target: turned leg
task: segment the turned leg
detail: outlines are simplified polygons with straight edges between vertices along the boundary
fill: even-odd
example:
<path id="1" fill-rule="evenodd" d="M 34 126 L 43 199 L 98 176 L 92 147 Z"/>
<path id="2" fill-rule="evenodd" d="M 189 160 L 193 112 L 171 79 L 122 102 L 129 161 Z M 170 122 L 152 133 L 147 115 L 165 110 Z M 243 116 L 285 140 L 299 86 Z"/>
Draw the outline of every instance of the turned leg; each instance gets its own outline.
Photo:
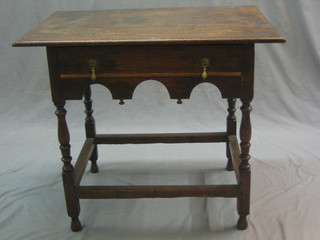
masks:
<path id="1" fill-rule="evenodd" d="M 227 117 L 227 134 L 230 135 L 236 135 L 236 118 L 235 114 L 236 108 L 235 109 L 236 99 L 231 98 L 233 99 L 228 99 L 228 113 L 229 113 Z M 234 168 L 232 160 L 231 153 L 229 145 L 229 142 L 227 142 L 226 145 L 226 153 L 228 161 L 227 164 L 226 168 L 229 172 L 230 171 L 234 170 Z"/>
<path id="2" fill-rule="evenodd" d="M 54 103 L 57 108 L 55 113 L 58 119 L 58 139 L 60 144 L 60 148 L 62 156 L 61 160 L 63 161 L 62 176 L 63 182 L 66 202 L 68 215 L 71 217 L 71 227 L 72 231 L 79 231 L 83 228 L 79 220 L 80 206 L 79 199 L 77 196 L 73 176 L 74 169 L 71 163 L 72 158 L 70 154 L 70 143 L 69 145 L 70 139 L 69 132 L 65 116 L 66 116 L 66 111 L 64 107 L 65 101 L 57 102 Z"/>
<path id="3" fill-rule="evenodd" d="M 91 91 L 90 86 L 88 86 L 85 91 L 84 94 L 84 100 L 86 117 L 85 122 L 86 137 L 89 138 L 95 138 L 96 136 L 96 132 L 95 121 L 92 115 L 93 111 L 92 108 Z M 96 144 L 92 154 L 90 158 L 91 162 L 91 170 L 89 170 L 93 173 L 97 173 L 99 170 L 97 165 L 98 153 L 97 146 Z"/>
<path id="4" fill-rule="evenodd" d="M 240 140 L 241 140 L 240 144 L 241 152 L 240 156 L 241 162 L 239 168 L 239 177 L 240 193 L 237 200 L 239 218 L 237 226 L 238 226 L 238 229 L 243 230 L 247 228 L 248 224 L 247 219 L 247 215 L 249 214 L 250 204 L 250 165 L 248 161 L 251 157 L 249 153 L 250 148 L 251 130 L 250 113 L 252 109 L 250 105 L 251 99 L 241 99 L 242 103 L 241 109 L 242 113 L 242 118 L 240 128 Z"/>

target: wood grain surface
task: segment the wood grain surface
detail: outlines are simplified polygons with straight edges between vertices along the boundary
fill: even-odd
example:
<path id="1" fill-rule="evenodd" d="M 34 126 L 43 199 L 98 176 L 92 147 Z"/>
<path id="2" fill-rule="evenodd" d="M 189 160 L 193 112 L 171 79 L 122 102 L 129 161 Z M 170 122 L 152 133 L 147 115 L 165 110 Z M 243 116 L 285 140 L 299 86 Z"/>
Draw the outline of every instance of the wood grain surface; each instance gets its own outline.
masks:
<path id="1" fill-rule="evenodd" d="M 256 7 L 250 6 L 243 6 L 241 7 L 200 7 L 149 9 L 102 10 L 96 11 L 61 11 L 53 13 L 49 18 L 21 38 L 14 42 L 13 46 L 70 46 L 75 45 L 79 46 L 88 45 L 115 45 L 176 44 L 245 43 L 272 42 L 284 42 L 285 40 L 272 26 L 263 16 Z"/>

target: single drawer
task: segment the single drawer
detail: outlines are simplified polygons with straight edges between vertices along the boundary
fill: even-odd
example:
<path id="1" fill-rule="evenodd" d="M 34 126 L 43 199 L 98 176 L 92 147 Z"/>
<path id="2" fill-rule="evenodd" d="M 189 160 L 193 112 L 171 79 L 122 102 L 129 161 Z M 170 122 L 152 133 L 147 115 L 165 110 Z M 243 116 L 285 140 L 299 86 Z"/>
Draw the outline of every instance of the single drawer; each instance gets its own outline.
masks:
<path id="1" fill-rule="evenodd" d="M 180 45 L 176 46 L 113 46 L 91 47 L 77 47 L 59 48 L 58 57 L 60 78 L 90 78 L 93 68 L 97 79 L 102 78 L 141 77 L 145 77 L 149 79 L 155 79 L 158 77 L 201 77 L 204 70 L 203 59 L 205 59 L 207 77 L 214 76 L 240 76 L 242 69 L 242 60 L 243 52 L 242 45 Z"/>
<path id="2" fill-rule="evenodd" d="M 146 80 L 157 80 L 163 84 L 167 89 L 171 99 L 186 99 L 190 98 L 193 88 L 199 84 L 206 82 L 213 84 L 219 89 L 223 98 L 238 98 L 243 97 L 250 98 L 253 94 L 253 45 L 229 44 L 217 44 L 215 45 L 136 45 L 114 46 L 101 46 L 57 47 L 48 50 L 55 56 L 57 78 L 51 79 L 52 87 L 59 90 L 59 96 L 53 96 L 60 99 L 81 99 L 84 91 L 90 84 L 99 84 L 108 88 L 112 95 L 113 99 L 131 99 L 136 88 L 139 84 Z"/>

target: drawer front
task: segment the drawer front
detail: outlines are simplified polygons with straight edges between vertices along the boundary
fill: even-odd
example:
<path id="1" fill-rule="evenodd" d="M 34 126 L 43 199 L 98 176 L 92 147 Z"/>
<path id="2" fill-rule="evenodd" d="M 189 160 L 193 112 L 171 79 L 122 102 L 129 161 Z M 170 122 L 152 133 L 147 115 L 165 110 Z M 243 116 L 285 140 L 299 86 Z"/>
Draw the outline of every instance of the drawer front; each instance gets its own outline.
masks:
<path id="1" fill-rule="evenodd" d="M 97 83 L 106 86 L 110 91 L 114 99 L 131 99 L 135 88 L 142 82 L 149 79 L 158 80 L 167 88 L 171 98 L 182 99 L 186 99 L 190 97 L 193 88 L 199 84 L 204 82 L 208 82 L 216 86 L 220 91 L 223 98 L 253 97 L 253 45 L 235 45 L 181 45 L 169 46 L 165 45 L 151 46 L 101 46 L 79 47 L 61 47 L 53 48 L 49 52 L 53 53 L 56 64 L 57 78 L 53 78 L 52 85 L 55 89 L 59 89 L 59 96 L 63 99 L 81 99 L 84 89 L 91 84 Z"/>
<path id="2" fill-rule="evenodd" d="M 242 68 L 242 49 L 241 45 L 200 45 L 190 46 L 183 45 L 179 46 L 120 46 L 98 47 L 77 47 L 61 48 L 58 55 L 59 61 L 59 70 L 61 75 L 84 74 L 89 74 L 91 71 L 91 62 L 94 62 L 96 75 L 101 77 L 108 76 L 120 77 L 123 75 L 134 74 L 143 76 L 150 74 L 151 77 L 158 74 L 162 75 L 165 74 L 175 76 L 180 76 L 193 74 L 201 76 L 203 70 L 202 61 L 203 57 L 209 59 L 209 64 L 206 69 L 209 75 L 221 72 L 240 72 Z"/>

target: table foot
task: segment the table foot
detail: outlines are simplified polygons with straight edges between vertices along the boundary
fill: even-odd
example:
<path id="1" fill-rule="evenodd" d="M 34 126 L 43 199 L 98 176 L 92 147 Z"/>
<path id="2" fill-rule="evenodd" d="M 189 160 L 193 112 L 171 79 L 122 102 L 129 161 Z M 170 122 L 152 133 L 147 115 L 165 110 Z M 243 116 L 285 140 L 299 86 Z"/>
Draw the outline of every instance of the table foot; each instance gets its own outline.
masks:
<path id="1" fill-rule="evenodd" d="M 96 161 L 92 161 L 91 164 L 90 172 L 93 173 L 98 173 L 99 171 L 98 165 L 97 165 Z"/>
<path id="2" fill-rule="evenodd" d="M 237 227 L 239 230 L 243 230 L 247 229 L 248 225 L 248 223 L 246 215 L 241 215 L 240 214 L 239 219 L 237 223 Z"/>
<path id="3" fill-rule="evenodd" d="M 73 217 L 71 221 L 71 229 L 73 232 L 77 232 L 82 230 L 82 225 L 78 217 Z"/>
<path id="4" fill-rule="evenodd" d="M 234 170 L 234 166 L 233 165 L 232 160 L 229 159 L 227 164 L 226 169 L 228 171 L 233 171 Z"/>

